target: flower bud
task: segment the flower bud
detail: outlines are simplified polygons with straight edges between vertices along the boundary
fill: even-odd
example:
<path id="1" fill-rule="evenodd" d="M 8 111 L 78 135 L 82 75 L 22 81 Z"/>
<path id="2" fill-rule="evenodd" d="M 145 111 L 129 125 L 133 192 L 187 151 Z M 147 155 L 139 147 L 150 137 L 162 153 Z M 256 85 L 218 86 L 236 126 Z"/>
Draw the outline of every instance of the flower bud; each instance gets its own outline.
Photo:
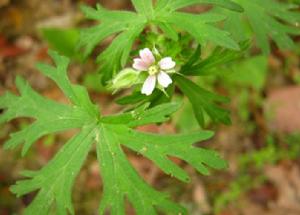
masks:
<path id="1" fill-rule="evenodd" d="M 125 68 L 125 69 L 121 71 L 113 78 L 110 88 L 113 90 L 119 90 L 119 89 L 131 87 L 132 85 L 136 84 L 139 78 L 140 72 L 137 71 L 133 69 L 129 68 Z"/>

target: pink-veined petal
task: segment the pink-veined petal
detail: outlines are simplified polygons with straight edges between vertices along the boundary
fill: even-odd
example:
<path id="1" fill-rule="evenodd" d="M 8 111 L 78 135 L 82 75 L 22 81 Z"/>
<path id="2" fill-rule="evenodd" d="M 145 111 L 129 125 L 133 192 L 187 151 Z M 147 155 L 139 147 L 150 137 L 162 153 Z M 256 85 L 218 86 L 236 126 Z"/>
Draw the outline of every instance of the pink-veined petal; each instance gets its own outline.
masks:
<path id="1" fill-rule="evenodd" d="M 154 75 L 150 75 L 152 76 L 148 76 L 148 77 L 145 81 L 143 85 L 142 90 L 141 89 L 142 94 L 144 94 L 148 96 L 152 94 L 153 90 L 155 89 L 156 81 L 156 76 Z"/>
<path id="2" fill-rule="evenodd" d="M 139 55 L 140 53 L 140 58 L 141 58 L 143 62 L 145 62 L 147 66 L 151 66 L 155 61 L 155 59 L 152 52 L 151 52 L 149 48 L 145 48 L 145 49 L 140 50 Z"/>
<path id="3" fill-rule="evenodd" d="M 139 71 L 147 71 L 149 67 L 142 59 L 138 58 L 134 59 L 134 62 L 132 66 L 133 68 Z"/>
<path id="4" fill-rule="evenodd" d="M 172 82 L 172 80 L 169 75 L 162 71 L 158 74 L 158 82 L 162 87 L 167 88 Z"/>
<path id="5" fill-rule="evenodd" d="M 159 63 L 160 68 L 163 70 L 169 70 L 174 68 L 176 64 L 172 59 L 171 57 L 166 57 L 162 59 Z"/>

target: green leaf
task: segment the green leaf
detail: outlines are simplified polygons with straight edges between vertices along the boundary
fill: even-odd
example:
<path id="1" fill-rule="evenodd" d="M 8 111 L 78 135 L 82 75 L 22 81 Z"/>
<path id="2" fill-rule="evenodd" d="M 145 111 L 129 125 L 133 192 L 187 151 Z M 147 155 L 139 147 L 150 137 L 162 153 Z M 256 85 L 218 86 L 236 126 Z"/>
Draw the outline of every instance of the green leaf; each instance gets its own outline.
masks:
<path id="1" fill-rule="evenodd" d="M 84 86 L 90 91 L 101 93 L 106 92 L 104 93 L 110 92 L 102 83 L 101 85 L 101 80 L 102 74 L 96 71 L 92 71 L 94 72 L 86 73 L 84 74 L 82 82 L 83 82 L 83 86 Z"/>
<path id="2" fill-rule="evenodd" d="M 52 66 L 44 64 L 39 64 L 38 68 L 58 85 L 69 100 L 70 104 L 62 104 L 43 97 L 37 93 L 21 78 L 17 78 L 17 86 L 21 96 L 8 92 L 0 97 L 0 108 L 4 110 L 0 117 L 0 123 L 21 117 L 36 119 L 32 124 L 20 131 L 13 134 L 5 145 L 8 148 L 14 148 L 25 142 L 23 149 L 23 154 L 27 151 L 34 141 L 45 135 L 70 129 L 77 128 L 77 133 L 68 141 L 62 147 L 52 159 L 38 171 L 23 171 L 22 175 L 26 178 L 19 181 L 10 188 L 18 197 L 33 192 L 37 193 L 34 199 L 22 213 L 26 215 L 54 214 L 65 215 L 75 213 L 72 203 L 72 191 L 75 180 L 89 152 L 93 148 L 91 144 L 95 143 L 103 184 L 103 193 L 98 214 L 103 215 L 109 210 L 112 215 L 118 215 L 125 214 L 125 204 L 126 200 L 131 203 L 137 215 L 151 214 L 156 215 L 158 211 L 173 214 L 187 214 L 186 209 L 170 200 L 169 196 L 156 190 L 147 184 L 138 174 L 126 157 L 122 147 L 130 149 L 150 159 L 165 172 L 184 182 L 190 181 L 186 172 L 170 160 L 169 155 L 184 160 L 195 168 L 201 173 L 205 174 L 209 173 L 208 167 L 219 169 L 226 167 L 226 163 L 213 151 L 194 146 L 193 144 L 210 138 L 213 134 L 207 130 L 188 134 L 164 135 L 145 133 L 134 130 L 135 127 L 152 123 L 161 123 L 166 121 L 172 113 L 178 110 L 181 104 L 175 103 L 162 104 L 149 109 L 149 102 L 132 111 L 110 116 L 101 116 L 96 105 L 92 103 L 85 89 L 70 82 L 66 71 L 70 60 L 59 55 L 55 52 L 49 52 L 56 65 Z"/>
<path id="3" fill-rule="evenodd" d="M 173 135 L 163 136 L 138 132 L 121 125 L 101 126 L 100 135 L 100 141 L 97 145 L 97 152 L 100 163 L 101 170 L 104 183 L 104 194 L 100 207 L 100 214 L 103 214 L 110 207 L 112 214 L 124 214 L 124 199 L 127 198 L 133 204 L 137 214 L 157 214 L 156 209 L 174 214 L 187 214 L 186 210 L 170 201 L 166 198 L 167 196 L 156 191 L 143 182 L 134 170 L 126 158 L 120 146 L 121 144 L 139 153 L 152 160 L 165 172 L 183 181 L 187 181 L 190 179 L 183 170 L 169 160 L 168 156 L 175 156 L 187 161 L 192 165 L 200 172 L 207 174 L 208 172 L 207 167 L 203 165 L 204 163 L 215 168 L 222 168 L 226 167 L 226 163 L 217 156 L 215 152 L 190 146 L 195 142 L 209 138 L 213 134 L 210 132 L 200 132 L 189 135 Z"/>
<path id="4" fill-rule="evenodd" d="M 129 95 L 116 99 L 116 103 L 120 105 L 136 104 L 147 99 L 147 96 L 146 96 L 139 91 L 135 91 L 130 95 Z M 156 92 L 155 90 L 154 93 L 151 95 L 149 96 L 152 97 Z"/>
<path id="5" fill-rule="evenodd" d="M 175 75 L 177 76 L 173 76 L 176 83 L 184 94 L 188 97 L 193 107 L 194 113 L 198 121 L 199 125 L 203 126 L 205 125 L 204 112 L 207 113 L 212 120 L 217 123 L 231 124 L 230 116 L 230 112 L 218 106 L 217 103 L 221 103 L 228 102 L 228 98 L 214 94 L 202 88 L 190 80 L 180 75 Z"/>
<path id="6" fill-rule="evenodd" d="M 209 12 L 197 15 L 190 14 L 181 12 L 172 12 L 174 13 L 164 14 L 163 16 L 156 18 L 162 22 L 168 23 L 176 26 L 186 31 L 190 34 L 201 44 L 203 44 L 209 41 L 217 45 L 235 50 L 239 50 L 238 44 L 231 38 L 229 33 L 218 28 L 213 26 L 212 23 L 219 22 L 225 19 L 224 16 Z"/>
<path id="7" fill-rule="evenodd" d="M 4 96 L 0 97 L 0 108 L 7 109 L 0 117 L 0 123 L 6 122 L 18 117 L 28 117 L 36 119 L 35 122 L 22 130 L 11 134 L 11 139 L 8 140 L 4 146 L 8 149 L 14 148 L 24 143 L 22 154 L 24 156 L 32 144 L 41 137 L 48 134 L 74 128 L 80 128 L 83 124 L 84 121 L 91 121 L 93 120 L 85 110 L 81 107 L 73 107 L 61 104 L 45 98 L 36 93 L 22 78 L 18 77 L 16 81 L 17 86 L 21 95 L 17 96 L 7 92 Z"/>
<path id="8" fill-rule="evenodd" d="M 197 4 L 211 4 L 226 8 L 227 9 L 228 9 L 239 12 L 243 12 L 243 8 L 238 4 L 234 3 L 233 1 L 227 0 L 158 0 L 156 7 L 157 10 L 160 10 L 165 7 L 166 8 L 170 9 L 175 10 L 185 7 Z"/>
<path id="9" fill-rule="evenodd" d="M 235 14 L 226 10 L 224 10 L 225 15 L 229 14 L 228 19 L 226 22 L 231 24 L 224 27 L 231 27 L 227 30 L 236 31 L 236 30 L 241 31 L 240 34 L 246 34 L 242 27 L 246 16 L 246 18 L 251 26 L 253 32 L 256 36 L 256 38 L 258 45 L 263 51 L 267 55 L 270 51 L 269 37 L 270 38 L 275 41 L 275 42 L 280 49 L 288 49 L 293 50 L 295 46 L 293 41 L 290 36 L 293 35 L 300 35 L 300 29 L 296 26 L 300 21 L 300 14 L 296 9 L 300 7 L 289 3 L 280 2 L 273 0 L 250 0 L 252 1 L 244 0 L 234 0 L 244 8 L 245 13 L 241 14 Z"/>
<path id="10" fill-rule="evenodd" d="M 175 177 L 184 182 L 189 182 L 190 178 L 182 169 L 169 160 L 168 156 L 176 157 L 186 161 L 188 163 L 194 167 L 201 173 L 206 175 L 209 174 L 207 166 L 218 169 L 225 168 L 226 164 L 217 156 L 215 152 L 191 146 L 196 142 L 206 140 L 212 137 L 213 133 L 211 132 L 202 131 L 185 135 L 158 135 L 138 132 L 121 126 L 119 129 L 115 131 L 121 142 L 124 142 L 125 146 L 143 155 L 151 160 L 165 172 Z"/>
<path id="11" fill-rule="evenodd" d="M 112 124 L 122 124 L 126 125 L 130 127 L 135 127 L 147 124 L 157 123 L 161 123 L 166 121 L 168 120 L 170 115 L 175 112 L 180 108 L 181 104 L 179 103 L 167 103 L 156 106 L 150 109 L 145 109 L 149 106 L 149 102 L 148 104 L 142 106 L 136 109 L 129 112 L 124 113 L 115 115 L 105 116 L 101 119 L 102 122 Z"/>
<path id="12" fill-rule="evenodd" d="M 101 65 L 100 69 L 103 74 L 103 80 L 107 81 L 122 67 L 127 63 L 128 58 L 131 47 L 136 38 L 141 32 L 144 28 L 146 24 L 147 19 L 143 16 L 133 12 L 125 11 L 109 11 L 98 5 L 96 9 L 86 6 L 82 6 L 82 10 L 87 18 L 94 19 L 101 22 L 101 24 L 82 30 L 80 38 L 79 47 L 84 47 L 84 55 L 87 56 L 92 52 L 94 48 L 106 38 L 117 33 L 120 33 L 113 41 L 107 49 L 102 53 L 98 57 L 98 61 Z"/>
<path id="13" fill-rule="evenodd" d="M 192 104 L 189 102 L 185 102 L 188 99 L 186 98 L 183 99 L 184 103 L 183 104 L 181 109 L 174 115 L 173 120 L 172 122 L 175 124 L 178 131 L 181 132 L 185 133 L 190 131 L 194 131 L 198 129 L 199 129 L 199 124 L 194 114 Z"/>
<path id="14" fill-rule="evenodd" d="M 134 23 L 134 27 L 130 28 L 117 36 L 107 49 L 100 55 L 98 56 L 97 61 L 101 66 L 101 70 L 103 73 L 103 81 L 107 81 L 111 79 L 120 69 L 126 65 L 132 45 L 137 36 L 140 34 L 144 27 L 144 24 L 136 23 Z"/>
<path id="15" fill-rule="evenodd" d="M 53 67 L 42 63 L 37 63 L 37 68 L 46 76 L 50 78 L 54 81 L 73 104 L 77 106 L 83 106 L 89 113 L 92 116 L 98 115 L 98 111 L 97 106 L 93 105 L 90 99 L 87 91 L 84 87 L 76 85 L 72 85 L 69 80 L 67 74 L 67 68 L 69 63 L 69 59 L 66 57 L 58 55 L 55 51 L 50 51 L 49 54 L 53 59 L 57 67 Z"/>
<path id="16" fill-rule="evenodd" d="M 34 199 L 24 212 L 25 215 L 50 214 L 52 206 L 55 206 L 56 214 L 67 214 L 69 213 L 74 214 L 74 210 L 72 204 L 72 188 L 76 177 L 79 172 L 95 138 L 95 134 L 94 129 L 95 125 L 84 126 L 81 132 L 68 141 L 48 164 L 40 170 L 30 173 L 30 176 L 26 174 L 30 179 L 19 180 L 15 185 L 11 187 L 11 191 L 17 194 L 17 196 L 20 196 L 36 190 L 40 190 Z"/>
<path id="17" fill-rule="evenodd" d="M 143 181 L 126 158 L 126 157 L 121 147 L 120 137 L 116 133 L 120 130 L 119 126 L 106 126 L 102 125 L 99 130 L 100 134 L 99 139 L 101 140 L 97 144 L 97 153 L 100 164 L 101 175 L 104 183 L 104 187 L 102 199 L 99 210 L 100 215 L 104 214 L 107 209 L 110 209 L 112 215 L 125 214 L 125 199 L 126 197 L 135 209 L 136 213 L 141 215 L 146 214 L 153 215 L 157 214 L 156 210 L 157 208 L 163 211 L 172 213 L 173 214 L 187 214 L 185 209 L 169 200 L 167 195 L 159 192 L 152 188 Z M 131 129 L 127 132 L 131 133 Z"/>
<path id="18" fill-rule="evenodd" d="M 132 2 L 135 8 L 138 13 L 143 14 L 150 20 L 153 19 L 154 15 L 153 5 L 152 4 L 152 0 L 132 0 Z"/>
<path id="19" fill-rule="evenodd" d="M 175 41 L 178 41 L 178 35 L 174 28 L 169 24 L 167 23 L 162 22 L 158 22 L 157 24 L 160 28 L 167 36 Z"/>
<path id="20" fill-rule="evenodd" d="M 174 92 L 174 85 L 170 86 L 166 89 L 166 92 L 168 96 L 160 90 L 156 89 L 150 96 L 147 96 L 141 93 L 139 87 L 138 91 L 134 91 L 131 95 L 123 97 L 117 99 L 116 102 L 121 105 L 136 104 L 141 105 L 149 102 L 151 107 L 161 104 L 166 103 L 171 101 L 171 98 Z"/>
<path id="21" fill-rule="evenodd" d="M 241 50 L 239 51 L 230 50 L 218 47 L 205 59 L 201 60 L 199 50 L 196 50 L 194 54 L 191 58 L 192 63 L 190 61 L 183 65 L 180 72 L 183 74 L 193 76 L 207 75 L 214 74 L 216 73 L 211 71 L 213 70 L 211 69 L 218 69 L 219 67 L 227 64 L 243 57 L 246 50 L 248 50 L 250 44 L 249 40 L 244 42 L 240 43 Z"/>
<path id="22" fill-rule="evenodd" d="M 198 42 L 203 43 L 210 41 L 218 45 L 232 49 L 239 49 L 238 44 L 232 40 L 228 32 L 221 30 L 213 25 L 213 24 L 224 20 L 225 16 L 209 13 L 195 15 L 179 12 L 174 12 L 182 7 L 200 3 L 218 5 L 236 11 L 241 11 L 240 6 L 228 0 L 185 1 L 179 0 L 172 1 L 166 0 L 158 1 L 154 9 L 151 0 L 131 0 L 137 12 L 121 11 L 109 11 L 98 5 L 96 9 L 82 5 L 82 10 L 87 18 L 97 20 L 101 24 L 82 30 L 79 43 L 79 48 L 84 48 L 84 56 L 88 56 L 93 50 L 98 45 L 106 38 L 110 36 L 117 35 L 106 49 L 97 57 L 97 61 L 100 65 L 100 72 L 103 73 L 102 79 L 104 83 L 110 80 L 122 67 L 124 68 L 127 63 L 130 51 L 135 41 L 145 28 L 147 24 L 152 24 L 156 25 L 169 37 L 176 41 L 178 40 L 178 34 L 174 27 L 177 27 L 190 33 Z"/>

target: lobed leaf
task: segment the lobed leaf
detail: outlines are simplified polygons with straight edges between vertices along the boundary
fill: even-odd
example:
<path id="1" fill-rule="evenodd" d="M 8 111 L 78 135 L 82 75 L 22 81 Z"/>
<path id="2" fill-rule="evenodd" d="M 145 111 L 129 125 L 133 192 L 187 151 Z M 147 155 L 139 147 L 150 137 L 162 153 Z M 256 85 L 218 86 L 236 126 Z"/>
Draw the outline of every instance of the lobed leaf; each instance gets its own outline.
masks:
<path id="1" fill-rule="evenodd" d="M 32 144 L 41 137 L 48 134 L 68 130 L 66 129 L 78 128 L 82 127 L 84 121 L 93 121 L 83 108 L 79 107 L 72 107 L 52 101 L 41 96 L 32 89 L 22 78 L 18 77 L 16 81 L 16 84 L 21 94 L 20 97 L 7 92 L 5 95 L 0 97 L 0 107 L 6 110 L 0 117 L 0 123 L 6 122 L 19 117 L 27 117 L 37 119 L 32 124 L 15 133 L 11 134 L 11 138 L 5 143 L 4 147 L 8 149 L 12 149 L 24 143 L 22 154 L 24 156 Z"/>
<path id="2" fill-rule="evenodd" d="M 153 215 L 157 215 L 157 209 L 174 214 L 187 214 L 187 210 L 175 203 L 169 200 L 167 195 L 159 192 L 155 190 L 145 183 L 133 168 L 127 159 L 122 149 L 116 131 L 117 133 L 119 125 L 109 126 L 101 125 L 99 131 L 99 136 L 100 142 L 97 143 L 97 155 L 100 162 L 101 175 L 104 183 L 104 188 L 99 210 L 100 215 L 104 214 L 108 208 L 112 215 L 118 215 L 125 214 L 125 198 L 133 205 L 136 213 L 141 215 L 146 214 Z"/>
<path id="3" fill-rule="evenodd" d="M 223 160 L 218 157 L 215 152 L 208 150 L 192 146 L 194 143 L 208 139 L 213 136 L 213 132 L 203 131 L 182 135 L 158 135 L 139 132 L 123 127 L 118 128 L 115 132 L 121 143 L 133 150 L 143 155 L 151 160 L 165 172 L 170 175 L 175 177 L 184 182 L 189 182 L 190 178 L 182 169 L 169 160 L 168 156 L 176 157 L 187 162 L 194 167 L 201 173 L 206 175 L 209 174 L 208 166 L 218 169 L 225 168 L 226 164 Z"/>
<path id="4" fill-rule="evenodd" d="M 131 24 L 135 27 L 130 28 L 117 36 L 107 49 L 100 55 L 98 56 L 97 61 L 97 62 L 101 64 L 101 69 L 103 73 L 103 81 L 107 81 L 111 79 L 120 69 L 120 68 L 125 66 L 127 62 L 131 48 L 137 36 L 140 34 L 144 27 L 144 24 L 137 23 L 133 23 Z"/>
<path id="5" fill-rule="evenodd" d="M 72 204 L 72 188 L 76 177 L 79 172 L 95 138 L 94 125 L 84 126 L 81 132 L 68 141 L 48 164 L 40 170 L 35 172 L 25 173 L 30 179 L 21 180 L 11 187 L 11 191 L 15 193 L 19 197 L 32 191 L 39 190 L 36 196 L 29 206 L 25 209 L 24 214 L 29 215 L 51 214 L 51 208 L 55 207 L 56 214 L 74 214 L 74 210 Z"/>
<path id="6" fill-rule="evenodd" d="M 207 113 L 212 120 L 213 121 L 218 123 L 231 124 L 230 116 L 230 112 L 218 106 L 217 103 L 223 103 L 228 102 L 228 98 L 214 94 L 202 88 L 190 80 L 180 75 L 175 75 L 177 76 L 173 76 L 178 86 L 183 93 L 187 96 L 193 107 L 194 113 L 199 124 L 202 126 L 205 124 L 204 113 Z"/>
<path id="7" fill-rule="evenodd" d="M 58 55 L 59 54 L 53 51 L 50 51 L 49 54 L 52 58 L 54 61 L 57 67 L 53 67 L 42 63 L 37 63 L 37 68 L 46 76 L 53 80 L 59 87 L 72 103 L 76 106 L 81 106 L 88 112 L 91 117 L 97 116 L 97 118 L 99 114 L 98 107 L 92 103 L 90 99 L 87 91 L 84 87 L 76 85 L 71 84 L 68 78 L 67 74 L 67 70 L 69 63 L 69 59 L 66 57 Z"/>
<path id="8" fill-rule="evenodd" d="M 198 49 L 198 51 L 196 50 L 194 54 L 188 62 L 184 65 L 182 67 L 180 71 L 183 74 L 191 76 L 196 76 L 207 75 L 211 74 L 211 70 L 227 64 L 232 62 L 243 57 L 246 50 L 248 50 L 250 44 L 249 40 L 244 42 L 240 43 L 241 50 L 240 51 L 230 50 L 219 47 L 215 48 L 211 54 L 205 59 L 200 59 L 200 54 Z"/>
<path id="9" fill-rule="evenodd" d="M 210 41 L 217 45 L 231 49 L 239 50 L 238 44 L 231 38 L 229 33 L 218 28 L 213 26 L 211 23 L 222 21 L 225 17 L 221 15 L 210 13 L 210 12 L 202 14 L 196 15 L 180 12 L 174 12 L 159 18 L 164 22 L 174 25 L 186 31 L 194 37 L 200 44 L 204 44 L 208 41 Z"/>
<path id="10" fill-rule="evenodd" d="M 244 8 L 245 13 L 238 13 L 230 12 L 227 10 L 223 10 L 224 14 L 229 18 L 225 22 L 225 28 L 234 34 L 236 38 L 241 38 L 241 34 L 245 39 L 246 33 L 245 27 L 243 30 L 245 17 L 250 25 L 253 32 L 255 34 L 258 46 L 262 49 L 265 54 L 269 54 L 270 50 L 269 38 L 275 41 L 275 42 L 280 49 L 286 49 L 293 50 L 295 46 L 291 36 L 300 34 L 300 30 L 297 25 L 300 21 L 300 14 L 297 10 L 298 6 L 288 3 L 280 2 L 273 0 L 250 0 L 252 1 L 244 0 L 234 0 Z"/>
<path id="11" fill-rule="evenodd" d="M 80 48 L 84 47 L 84 55 L 87 56 L 92 52 L 94 48 L 106 38 L 117 33 L 120 33 L 113 41 L 104 52 L 99 55 L 97 59 L 100 64 L 100 69 L 104 75 L 103 80 L 104 82 L 110 80 L 115 73 L 123 66 L 127 63 L 128 58 L 131 47 L 136 38 L 141 32 L 144 28 L 146 24 L 146 17 L 133 12 L 125 11 L 109 11 L 98 5 L 96 9 L 86 6 L 82 6 L 82 10 L 87 18 L 94 19 L 101 22 L 101 24 L 82 30 L 79 45 Z M 140 10 L 142 10 L 143 3 L 141 3 L 145 1 L 137 1 L 136 6 Z"/>
<path id="12" fill-rule="evenodd" d="M 79 128 L 79 132 L 73 136 L 42 169 L 35 171 L 23 171 L 24 178 L 11 187 L 11 191 L 20 196 L 37 190 L 35 198 L 23 212 L 27 215 L 53 214 L 66 215 L 75 213 L 72 203 L 72 189 L 76 178 L 93 144 L 96 143 L 97 156 L 103 181 L 103 194 L 99 209 L 99 214 L 104 214 L 109 210 L 112 215 L 118 215 L 125 214 L 125 205 L 126 199 L 130 202 L 138 215 L 150 214 L 156 214 L 160 211 L 173 214 L 187 214 L 187 210 L 178 204 L 171 201 L 167 195 L 156 190 L 149 186 L 138 174 L 127 159 L 122 147 L 126 147 L 135 151 L 152 160 L 164 171 L 183 181 L 188 181 L 188 175 L 179 167 L 170 161 L 167 156 L 174 156 L 186 161 L 196 168 L 200 173 L 208 174 L 208 166 L 217 169 L 226 167 L 225 162 L 212 151 L 193 146 L 196 142 L 210 138 L 213 133 L 204 131 L 183 135 L 157 135 L 149 133 L 144 133 L 133 130 L 134 127 L 151 123 L 160 123 L 166 121 L 170 115 L 178 109 L 181 104 L 175 103 L 163 104 L 151 108 L 146 104 L 133 111 L 111 116 L 101 116 L 96 105 L 92 103 L 85 89 L 70 82 L 67 75 L 68 59 L 50 51 L 56 65 L 52 66 L 39 63 L 38 68 L 47 76 L 55 82 L 69 99 L 71 104 L 61 104 L 41 96 L 37 93 L 21 78 L 17 78 L 17 86 L 20 93 L 20 97 L 8 92 L 0 97 L 0 108 L 5 110 L 0 117 L 0 123 L 20 117 L 32 118 L 36 120 L 26 128 L 12 135 L 6 144 L 6 148 L 14 148 L 24 142 L 23 155 L 34 142 L 44 135 L 73 128 Z"/>

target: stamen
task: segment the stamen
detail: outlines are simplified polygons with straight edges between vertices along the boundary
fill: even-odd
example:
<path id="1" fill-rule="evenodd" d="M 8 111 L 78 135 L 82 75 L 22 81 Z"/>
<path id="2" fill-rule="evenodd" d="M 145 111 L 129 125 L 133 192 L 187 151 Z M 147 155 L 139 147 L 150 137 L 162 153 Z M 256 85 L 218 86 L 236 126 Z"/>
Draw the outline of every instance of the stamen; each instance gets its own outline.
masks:
<path id="1" fill-rule="evenodd" d="M 159 67 L 156 65 L 152 65 L 154 66 L 150 66 L 148 70 L 149 75 L 154 75 L 158 73 L 159 71 Z"/>

